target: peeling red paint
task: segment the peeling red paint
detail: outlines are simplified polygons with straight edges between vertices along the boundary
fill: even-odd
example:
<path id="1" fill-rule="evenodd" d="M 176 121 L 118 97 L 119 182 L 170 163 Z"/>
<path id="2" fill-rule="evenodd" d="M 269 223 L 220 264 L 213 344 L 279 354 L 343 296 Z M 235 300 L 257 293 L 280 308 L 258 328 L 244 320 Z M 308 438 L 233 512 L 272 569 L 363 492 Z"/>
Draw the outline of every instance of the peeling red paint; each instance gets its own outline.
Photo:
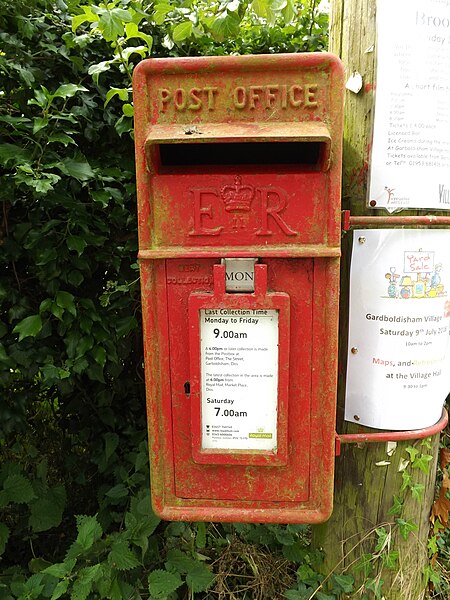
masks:
<path id="1" fill-rule="evenodd" d="M 135 122 L 139 224 L 139 256 L 141 265 L 147 402 L 153 506 L 161 518 L 179 520 L 319 523 L 329 517 L 332 509 L 335 439 L 340 237 L 341 222 L 340 197 L 344 82 L 342 64 L 330 54 L 311 54 L 147 60 L 135 69 Z M 201 379 L 199 312 L 205 306 L 219 310 L 229 308 L 266 309 L 279 311 L 278 345 L 277 446 L 272 450 L 234 450 L 206 451 L 202 448 Z M 255 291 L 243 293 L 226 293 L 222 258 L 257 257 Z"/>

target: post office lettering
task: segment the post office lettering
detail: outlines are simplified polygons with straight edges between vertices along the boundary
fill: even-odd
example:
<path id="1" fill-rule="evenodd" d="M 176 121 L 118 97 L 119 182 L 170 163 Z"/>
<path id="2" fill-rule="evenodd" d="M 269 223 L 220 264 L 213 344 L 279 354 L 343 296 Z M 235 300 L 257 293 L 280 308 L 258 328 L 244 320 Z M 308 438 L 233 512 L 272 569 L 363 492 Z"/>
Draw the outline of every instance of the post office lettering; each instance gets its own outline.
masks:
<path id="1" fill-rule="evenodd" d="M 172 110 L 180 112 L 214 111 L 219 103 L 239 111 L 246 110 L 250 111 L 263 110 L 298 108 L 314 109 L 318 107 L 318 96 L 319 87 L 317 83 L 287 85 L 272 83 L 274 84 L 260 85 L 236 86 L 224 97 L 225 93 L 215 86 L 210 85 L 189 88 L 179 87 L 174 89 L 164 88 L 159 88 L 157 93 L 158 97 L 158 109 L 163 113 Z"/>

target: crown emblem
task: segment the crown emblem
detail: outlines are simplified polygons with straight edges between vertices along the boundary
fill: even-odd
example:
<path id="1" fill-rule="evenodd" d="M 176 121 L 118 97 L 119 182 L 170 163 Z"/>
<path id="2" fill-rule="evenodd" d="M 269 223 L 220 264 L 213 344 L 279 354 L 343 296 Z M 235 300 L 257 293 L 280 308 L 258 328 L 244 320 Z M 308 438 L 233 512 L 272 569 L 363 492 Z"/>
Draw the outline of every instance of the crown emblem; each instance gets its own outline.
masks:
<path id="1" fill-rule="evenodd" d="M 236 176 L 234 185 L 228 185 L 221 188 L 221 196 L 225 206 L 225 210 L 228 212 L 249 212 L 254 195 L 254 187 L 247 185 L 242 185 L 242 179 L 240 176 Z"/>

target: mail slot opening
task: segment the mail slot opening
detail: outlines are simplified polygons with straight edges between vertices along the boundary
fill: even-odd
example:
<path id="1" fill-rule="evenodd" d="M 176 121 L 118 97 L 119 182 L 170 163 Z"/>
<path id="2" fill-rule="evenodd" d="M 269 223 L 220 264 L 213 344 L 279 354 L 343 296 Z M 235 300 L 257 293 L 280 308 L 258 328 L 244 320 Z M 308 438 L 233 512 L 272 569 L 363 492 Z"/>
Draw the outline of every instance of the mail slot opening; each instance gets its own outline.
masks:
<path id="1" fill-rule="evenodd" d="M 161 166 L 224 165 L 294 165 L 309 170 L 320 170 L 324 168 L 325 159 L 327 155 L 327 144 L 323 142 L 311 141 L 313 142 L 261 142 L 197 143 L 159 144 Z"/>

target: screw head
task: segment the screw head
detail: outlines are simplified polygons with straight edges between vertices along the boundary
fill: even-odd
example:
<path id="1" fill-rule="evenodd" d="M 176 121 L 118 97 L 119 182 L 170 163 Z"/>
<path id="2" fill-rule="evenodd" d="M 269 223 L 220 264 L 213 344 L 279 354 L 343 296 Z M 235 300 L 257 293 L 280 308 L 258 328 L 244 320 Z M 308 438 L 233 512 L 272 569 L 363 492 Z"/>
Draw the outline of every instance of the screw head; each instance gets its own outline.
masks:
<path id="1" fill-rule="evenodd" d="M 354 347 L 351 348 L 351 353 L 353 354 L 357 354 L 358 352 L 358 348 Z"/>
<path id="2" fill-rule="evenodd" d="M 360 244 L 364 244 L 366 242 L 366 238 L 364 236 L 360 236 L 358 239 L 358 241 Z"/>

